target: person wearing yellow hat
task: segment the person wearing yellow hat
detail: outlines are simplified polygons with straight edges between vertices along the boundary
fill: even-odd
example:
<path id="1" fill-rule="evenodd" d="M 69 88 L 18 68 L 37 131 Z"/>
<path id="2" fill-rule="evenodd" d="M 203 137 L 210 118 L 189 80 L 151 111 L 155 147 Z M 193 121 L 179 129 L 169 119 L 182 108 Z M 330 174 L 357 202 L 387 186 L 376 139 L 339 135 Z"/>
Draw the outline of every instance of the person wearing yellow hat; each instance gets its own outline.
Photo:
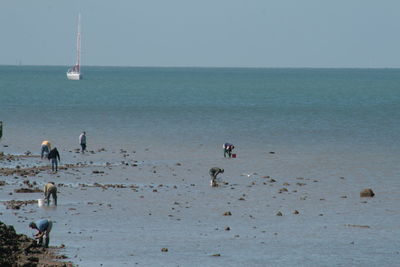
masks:
<path id="1" fill-rule="evenodd" d="M 51 149 L 51 145 L 50 142 L 45 140 L 45 141 L 42 142 L 41 147 L 41 157 L 43 160 L 44 155 L 46 158 L 49 153 Z"/>

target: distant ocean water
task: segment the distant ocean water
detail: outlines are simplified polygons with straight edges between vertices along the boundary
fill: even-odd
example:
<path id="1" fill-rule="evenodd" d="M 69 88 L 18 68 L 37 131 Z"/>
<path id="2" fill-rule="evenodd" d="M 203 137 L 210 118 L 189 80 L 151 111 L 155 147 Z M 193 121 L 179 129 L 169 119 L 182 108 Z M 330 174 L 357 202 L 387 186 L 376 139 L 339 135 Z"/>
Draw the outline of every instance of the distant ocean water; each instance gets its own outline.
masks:
<path id="1" fill-rule="evenodd" d="M 221 144 L 226 141 L 257 150 L 264 146 L 304 149 L 316 147 L 344 147 L 350 149 L 369 148 L 399 153 L 400 111 L 400 69 L 274 69 L 240 68 L 151 68 L 129 67 L 83 67 L 84 80 L 71 82 L 65 78 L 66 67 L 40 66 L 0 66 L 0 118 L 4 123 L 3 141 L 35 146 L 43 139 L 51 139 L 75 145 L 77 137 L 82 130 L 86 130 L 90 139 L 103 144 L 151 143 L 187 147 L 198 144 Z"/>

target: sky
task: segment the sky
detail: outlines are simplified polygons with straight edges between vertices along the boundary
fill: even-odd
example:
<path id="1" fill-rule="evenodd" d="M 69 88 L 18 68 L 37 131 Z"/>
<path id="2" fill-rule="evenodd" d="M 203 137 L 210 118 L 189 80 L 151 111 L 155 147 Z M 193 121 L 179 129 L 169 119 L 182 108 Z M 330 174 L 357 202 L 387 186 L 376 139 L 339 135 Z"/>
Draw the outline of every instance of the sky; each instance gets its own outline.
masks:
<path id="1" fill-rule="evenodd" d="M 77 22 L 79 12 L 82 17 L 82 65 L 101 66 L 166 66 L 189 67 L 265 67 L 358 68 L 400 68 L 400 0 L 394 0 L 195 0 L 70 0 L 66 1 L 46 0 L 0 0 L 0 65 L 71 65 L 75 64 Z"/>

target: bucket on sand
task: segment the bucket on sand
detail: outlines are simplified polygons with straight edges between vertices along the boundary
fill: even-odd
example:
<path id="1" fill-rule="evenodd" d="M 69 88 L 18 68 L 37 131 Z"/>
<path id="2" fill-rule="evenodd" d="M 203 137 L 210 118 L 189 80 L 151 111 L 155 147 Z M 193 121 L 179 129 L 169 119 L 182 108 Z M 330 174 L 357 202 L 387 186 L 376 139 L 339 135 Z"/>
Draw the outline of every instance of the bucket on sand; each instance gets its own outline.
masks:
<path id="1" fill-rule="evenodd" d="M 232 158 L 236 158 L 236 154 L 232 154 Z"/>
<path id="2" fill-rule="evenodd" d="M 44 205 L 44 199 L 38 199 L 38 206 L 41 207 Z"/>

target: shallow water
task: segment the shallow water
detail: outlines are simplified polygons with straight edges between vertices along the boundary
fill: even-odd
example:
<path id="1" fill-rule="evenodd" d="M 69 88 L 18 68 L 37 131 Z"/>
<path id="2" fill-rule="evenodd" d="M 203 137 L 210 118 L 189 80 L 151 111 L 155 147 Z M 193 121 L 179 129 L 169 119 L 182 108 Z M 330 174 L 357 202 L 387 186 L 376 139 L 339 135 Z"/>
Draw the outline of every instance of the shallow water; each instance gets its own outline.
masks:
<path id="1" fill-rule="evenodd" d="M 34 205 L 16 211 L 0 208 L 2 220 L 15 226 L 18 232 L 30 234 L 27 224 L 34 219 L 45 217 L 55 221 L 52 239 L 52 245 L 66 244 L 64 253 L 81 266 L 139 265 L 144 266 L 283 266 L 292 265 L 315 266 L 359 266 L 370 265 L 395 266 L 400 264 L 398 241 L 400 237 L 398 202 L 400 148 L 398 139 L 400 112 L 399 70 L 315 69 L 225 69 L 167 68 L 86 68 L 84 81 L 66 81 L 63 67 L 13 67 L 1 66 L 0 71 L 0 118 L 4 124 L 1 152 L 22 154 L 27 150 L 39 154 L 41 141 L 46 139 L 59 148 L 63 164 L 87 163 L 89 167 L 73 168 L 54 174 L 47 172 L 28 178 L 41 186 L 50 179 L 67 186 L 59 186 L 59 204 L 58 208 L 40 209 Z M 0 199 L 39 199 L 41 194 L 8 194 L 23 183 L 24 177 L 0 177 L 10 184 L 0 188 Z M 208 169 L 214 166 L 224 167 L 225 172 L 222 177 L 229 185 L 210 189 Z M 86 130 L 88 137 L 88 149 L 95 153 L 74 153 L 81 130 Z M 229 160 L 222 157 L 223 142 L 234 142 L 238 158 Z M 137 192 L 127 188 L 82 187 L 78 184 L 138 184 Z M 17 163 L 25 166 L 50 164 L 45 160 L 30 159 L 22 162 L 1 162 L 1 167 L 9 167 Z M 359 198 L 360 189 L 372 187 L 376 194 L 375 198 L 364 200 Z M 278 182 L 264 184 L 266 175 L 273 177 Z M 278 193 L 282 187 L 288 188 L 288 193 Z M 92 170 L 102 170 L 105 174 L 94 174 Z M 230 209 L 232 216 L 221 216 Z M 275 216 L 279 210 L 285 216 Z M 300 215 L 291 214 L 296 208 Z M 362 228 L 347 225 L 370 226 Z M 160 252 L 166 246 L 169 252 Z M 299 187 L 298 182 L 307 184 Z M 241 174 L 254 174 L 248 177 Z"/>

